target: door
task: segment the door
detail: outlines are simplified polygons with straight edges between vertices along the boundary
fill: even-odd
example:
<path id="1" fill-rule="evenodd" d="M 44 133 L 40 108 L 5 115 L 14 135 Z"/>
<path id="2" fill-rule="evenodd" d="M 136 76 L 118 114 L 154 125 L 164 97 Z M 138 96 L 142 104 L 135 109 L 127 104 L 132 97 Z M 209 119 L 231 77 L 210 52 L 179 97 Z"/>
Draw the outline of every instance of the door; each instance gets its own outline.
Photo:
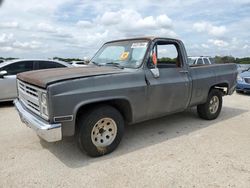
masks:
<path id="1" fill-rule="evenodd" d="M 148 117 L 151 118 L 164 115 L 175 112 L 184 110 L 188 105 L 191 93 L 191 84 L 190 79 L 185 65 L 184 67 L 183 59 L 180 53 L 181 53 L 180 47 L 177 43 L 160 40 L 155 43 L 150 53 L 152 57 L 156 55 L 157 62 L 157 66 L 159 70 L 159 77 L 155 78 L 149 68 L 146 72 L 146 76 L 148 83 L 148 88 L 147 92 L 148 100 Z M 152 62 L 153 61 L 149 60 L 149 67 L 152 67 Z"/>
<path id="2" fill-rule="evenodd" d="M 17 91 L 16 80 L 16 76 L 19 72 L 20 73 L 33 70 L 33 61 L 19 61 L 5 66 L 0 69 L 3 70 L 7 71 L 7 75 L 3 78 L 1 79 L 0 77 L 0 86 L 1 90 L 0 91 L 0 100 L 6 100 L 13 99 L 17 97 Z"/>

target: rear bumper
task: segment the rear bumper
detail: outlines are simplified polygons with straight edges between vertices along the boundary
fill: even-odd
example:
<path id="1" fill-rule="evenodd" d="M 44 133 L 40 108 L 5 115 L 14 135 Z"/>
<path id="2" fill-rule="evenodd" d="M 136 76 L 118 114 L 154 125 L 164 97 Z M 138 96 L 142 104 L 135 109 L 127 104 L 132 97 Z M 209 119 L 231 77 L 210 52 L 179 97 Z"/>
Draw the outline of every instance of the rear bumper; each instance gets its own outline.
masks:
<path id="1" fill-rule="evenodd" d="M 42 138 L 48 142 L 53 142 L 58 141 L 62 139 L 62 128 L 61 124 L 50 124 L 44 120 L 41 119 L 32 114 L 22 106 L 22 105 L 17 98 L 14 102 L 16 108 L 19 114 L 21 121 L 26 124 L 26 126 L 30 127 L 31 128 Z"/>

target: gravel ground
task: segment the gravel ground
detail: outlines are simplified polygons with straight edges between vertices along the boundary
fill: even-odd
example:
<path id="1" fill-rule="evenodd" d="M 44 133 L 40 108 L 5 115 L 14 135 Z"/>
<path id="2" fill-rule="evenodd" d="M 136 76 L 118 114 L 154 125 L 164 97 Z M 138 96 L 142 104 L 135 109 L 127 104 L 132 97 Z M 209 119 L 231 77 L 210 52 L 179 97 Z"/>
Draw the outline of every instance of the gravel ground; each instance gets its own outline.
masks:
<path id="1" fill-rule="evenodd" d="M 6 103 L 0 105 L 0 187 L 119 187 L 198 187 L 240 187 L 245 188 L 250 187 L 250 96 L 236 94 L 224 98 L 224 106 L 218 119 L 213 121 L 206 121 L 198 118 L 195 109 L 191 109 L 185 112 L 127 127 L 123 140 L 116 151 L 106 156 L 98 158 L 91 158 L 78 150 L 73 138 L 68 138 L 58 143 L 47 143 L 39 139 L 33 131 L 22 124 L 12 104 Z"/>

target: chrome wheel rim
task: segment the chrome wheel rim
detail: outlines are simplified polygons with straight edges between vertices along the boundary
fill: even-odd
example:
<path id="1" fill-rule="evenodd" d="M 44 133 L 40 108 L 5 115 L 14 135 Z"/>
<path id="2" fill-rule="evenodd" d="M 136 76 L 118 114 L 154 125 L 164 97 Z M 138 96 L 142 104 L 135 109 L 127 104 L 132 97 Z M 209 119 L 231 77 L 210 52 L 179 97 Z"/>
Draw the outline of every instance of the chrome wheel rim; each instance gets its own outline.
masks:
<path id="1" fill-rule="evenodd" d="M 213 96 L 210 101 L 209 105 L 209 109 L 210 113 L 215 114 L 217 111 L 219 107 L 219 98 L 217 96 Z"/>
<path id="2" fill-rule="evenodd" d="M 91 139 L 93 144 L 97 147 L 105 147 L 110 145 L 114 140 L 117 134 L 117 126 L 114 120 L 110 118 L 102 118 L 95 124 L 91 132 Z"/>

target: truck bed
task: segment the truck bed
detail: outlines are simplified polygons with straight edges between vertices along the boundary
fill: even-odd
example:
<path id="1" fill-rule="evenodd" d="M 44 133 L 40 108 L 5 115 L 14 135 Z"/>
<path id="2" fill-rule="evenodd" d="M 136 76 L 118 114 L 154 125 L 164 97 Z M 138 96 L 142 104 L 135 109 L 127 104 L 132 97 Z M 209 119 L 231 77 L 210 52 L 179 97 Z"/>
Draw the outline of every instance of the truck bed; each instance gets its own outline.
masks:
<path id="1" fill-rule="evenodd" d="M 207 95 L 211 86 L 220 84 L 221 87 L 228 87 L 227 94 L 231 95 L 235 89 L 237 83 L 236 81 L 237 75 L 237 71 L 236 64 L 231 63 L 229 64 L 214 64 L 210 65 L 192 66 L 189 67 L 189 70 L 192 82 L 192 96 L 190 100 L 190 106 L 194 106 L 201 103 L 201 102 L 205 102 L 207 98 Z"/>

